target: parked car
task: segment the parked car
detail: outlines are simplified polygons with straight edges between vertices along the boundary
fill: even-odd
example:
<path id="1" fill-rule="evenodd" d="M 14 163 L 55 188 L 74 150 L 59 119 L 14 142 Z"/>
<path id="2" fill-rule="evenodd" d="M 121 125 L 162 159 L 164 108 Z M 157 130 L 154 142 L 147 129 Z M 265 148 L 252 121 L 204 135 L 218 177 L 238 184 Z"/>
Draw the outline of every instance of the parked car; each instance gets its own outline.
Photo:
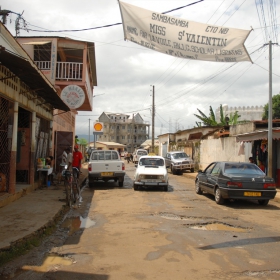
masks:
<path id="1" fill-rule="evenodd" d="M 106 182 L 110 180 L 113 180 L 118 183 L 119 187 L 123 187 L 124 180 L 125 174 L 125 167 L 124 163 L 121 159 L 118 151 L 112 150 L 94 150 L 91 154 L 89 161 L 88 168 L 88 177 L 89 187 L 93 187 L 95 181 L 102 180 Z"/>
<path id="2" fill-rule="evenodd" d="M 137 190 L 142 187 L 145 188 L 157 187 L 161 187 L 165 190 L 163 191 L 168 191 L 168 175 L 164 158 L 160 156 L 142 156 L 139 161 L 135 166 L 136 167 L 136 172 L 135 172 L 133 184 L 134 190 Z"/>
<path id="3" fill-rule="evenodd" d="M 133 163 L 138 163 L 139 160 L 141 156 L 148 155 L 148 154 L 147 150 L 143 149 L 137 149 L 133 154 Z"/>
<path id="4" fill-rule="evenodd" d="M 165 158 L 167 167 L 171 169 L 171 171 L 174 175 L 177 174 L 181 174 L 185 171 L 189 171 L 188 170 L 193 173 L 194 171 L 194 163 L 190 156 L 185 153 L 186 152 L 178 151 L 173 151 L 167 153 Z"/>
<path id="5" fill-rule="evenodd" d="M 276 185 L 274 179 L 269 177 L 256 165 L 252 163 L 236 162 L 213 162 L 203 171 L 199 170 L 195 180 L 195 192 L 200 195 L 205 191 L 215 196 L 215 200 L 217 204 L 223 204 L 226 199 L 236 199 L 257 200 L 260 205 L 267 205 L 270 199 L 274 198 L 276 194 Z"/>

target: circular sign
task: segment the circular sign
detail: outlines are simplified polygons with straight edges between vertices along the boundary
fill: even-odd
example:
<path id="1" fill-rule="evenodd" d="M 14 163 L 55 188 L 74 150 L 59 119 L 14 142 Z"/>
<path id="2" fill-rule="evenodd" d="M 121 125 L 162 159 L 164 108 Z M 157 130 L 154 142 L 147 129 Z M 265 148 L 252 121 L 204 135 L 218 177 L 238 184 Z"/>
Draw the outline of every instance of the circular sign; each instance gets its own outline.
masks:
<path id="1" fill-rule="evenodd" d="M 102 131 L 103 127 L 104 126 L 100 123 L 95 123 L 94 126 L 94 130 L 98 132 L 98 131 Z"/>
<path id="2" fill-rule="evenodd" d="M 61 98 L 64 102 L 70 109 L 76 109 L 80 107 L 84 102 L 85 98 L 85 94 L 82 88 L 78 86 L 74 85 L 69 85 L 64 88 L 61 93 Z"/>

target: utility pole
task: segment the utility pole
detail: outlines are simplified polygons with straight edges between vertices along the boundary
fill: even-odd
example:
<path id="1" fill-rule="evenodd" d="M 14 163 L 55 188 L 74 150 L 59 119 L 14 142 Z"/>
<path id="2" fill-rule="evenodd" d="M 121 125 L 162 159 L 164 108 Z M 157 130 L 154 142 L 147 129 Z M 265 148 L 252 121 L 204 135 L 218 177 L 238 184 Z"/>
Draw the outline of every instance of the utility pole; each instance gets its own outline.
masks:
<path id="1" fill-rule="evenodd" d="M 272 138 L 272 43 L 273 42 L 269 41 L 269 97 L 268 116 L 268 134 L 267 153 L 268 151 L 267 166 L 268 170 L 267 175 L 271 177 L 272 177 L 273 173 L 272 175 Z"/>
<path id="2" fill-rule="evenodd" d="M 90 147 L 90 123 L 91 119 L 89 119 L 89 127 L 88 140 L 88 144 Z"/>
<path id="3" fill-rule="evenodd" d="M 152 151 L 154 154 L 154 134 L 155 118 L 155 93 L 154 86 L 151 87 L 153 87 L 152 102 Z"/>

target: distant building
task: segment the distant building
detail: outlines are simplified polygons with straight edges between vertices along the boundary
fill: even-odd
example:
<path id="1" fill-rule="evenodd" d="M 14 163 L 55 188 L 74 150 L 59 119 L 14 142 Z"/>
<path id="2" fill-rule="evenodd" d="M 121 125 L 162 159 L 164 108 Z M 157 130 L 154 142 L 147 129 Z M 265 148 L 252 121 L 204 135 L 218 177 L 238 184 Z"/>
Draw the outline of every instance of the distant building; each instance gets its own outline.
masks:
<path id="1" fill-rule="evenodd" d="M 126 147 L 127 151 L 132 152 L 144 142 L 149 138 L 149 129 L 150 125 L 148 122 L 144 121 L 140 114 L 138 113 L 131 116 L 129 114 L 117 113 L 113 113 L 103 112 L 98 119 L 99 122 L 103 122 L 104 126 L 103 131 L 103 135 L 99 135 L 97 140 L 105 142 L 116 142 L 127 146 Z"/>
<path id="2" fill-rule="evenodd" d="M 244 107 L 246 106 L 233 107 L 229 107 L 227 106 L 229 105 L 225 104 L 221 106 L 223 107 L 223 112 L 224 116 L 226 115 L 230 116 L 231 112 L 233 115 L 235 111 L 238 111 L 238 113 L 241 117 L 237 119 L 240 121 L 245 120 L 249 121 L 258 120 L 262 120 L 262 116 L 264 111 L 264 107 L 262 106 L 250 106 Z M 220 122 L 220 108 L 217 108 L 215 112 L 215 114 L 217 122 Z"/>

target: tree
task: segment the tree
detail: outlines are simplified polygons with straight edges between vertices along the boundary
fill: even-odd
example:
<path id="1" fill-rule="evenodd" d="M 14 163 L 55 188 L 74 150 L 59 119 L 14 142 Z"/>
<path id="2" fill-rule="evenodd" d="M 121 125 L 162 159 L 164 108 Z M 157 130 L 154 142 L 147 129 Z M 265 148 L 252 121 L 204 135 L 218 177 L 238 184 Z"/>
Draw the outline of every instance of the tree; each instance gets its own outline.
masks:
<path id="1" fill-rule="evenodd" d="M 85 146 L 89 143 L 88 142 L 86 139 L 82 138 L 80 139 L 79 140 L 80 145 Z"/>
<path id="2" fill-rule="evenodd" d="M 280 119 L 280 94 L 277 94 L 272 97 L 272 119 Z M 268 118 L 268 102 L 264 107 L 264 111 L 262 119 L 265 120 L 269 119 Z"/>
<path id="3" fill-rule="evenodd" d="M 220 121 L 219 123 L 216 121 L 214 112 L 211 106 L 210 105 L 210 110 L 209 117 L 206 116 L 203 112 L 198 109 L 197 109 L 200 114 L 201 115 L 193 114 L 202 121 L 203 125 L 208 126 L 218 126 L 235 125 L 239 123 L 242 123 L 237 119 L 241 116 L 239 114 L 238 116 L 238 111 L 233 112 L 235 113 L 230 113 L 230 114 L 229 118 L 228 115 L 224 115 L 222 104 L 220 104 Z M 201 126 L 201 122 L 196 122 L 197 127 L 199 127 Z"/>

